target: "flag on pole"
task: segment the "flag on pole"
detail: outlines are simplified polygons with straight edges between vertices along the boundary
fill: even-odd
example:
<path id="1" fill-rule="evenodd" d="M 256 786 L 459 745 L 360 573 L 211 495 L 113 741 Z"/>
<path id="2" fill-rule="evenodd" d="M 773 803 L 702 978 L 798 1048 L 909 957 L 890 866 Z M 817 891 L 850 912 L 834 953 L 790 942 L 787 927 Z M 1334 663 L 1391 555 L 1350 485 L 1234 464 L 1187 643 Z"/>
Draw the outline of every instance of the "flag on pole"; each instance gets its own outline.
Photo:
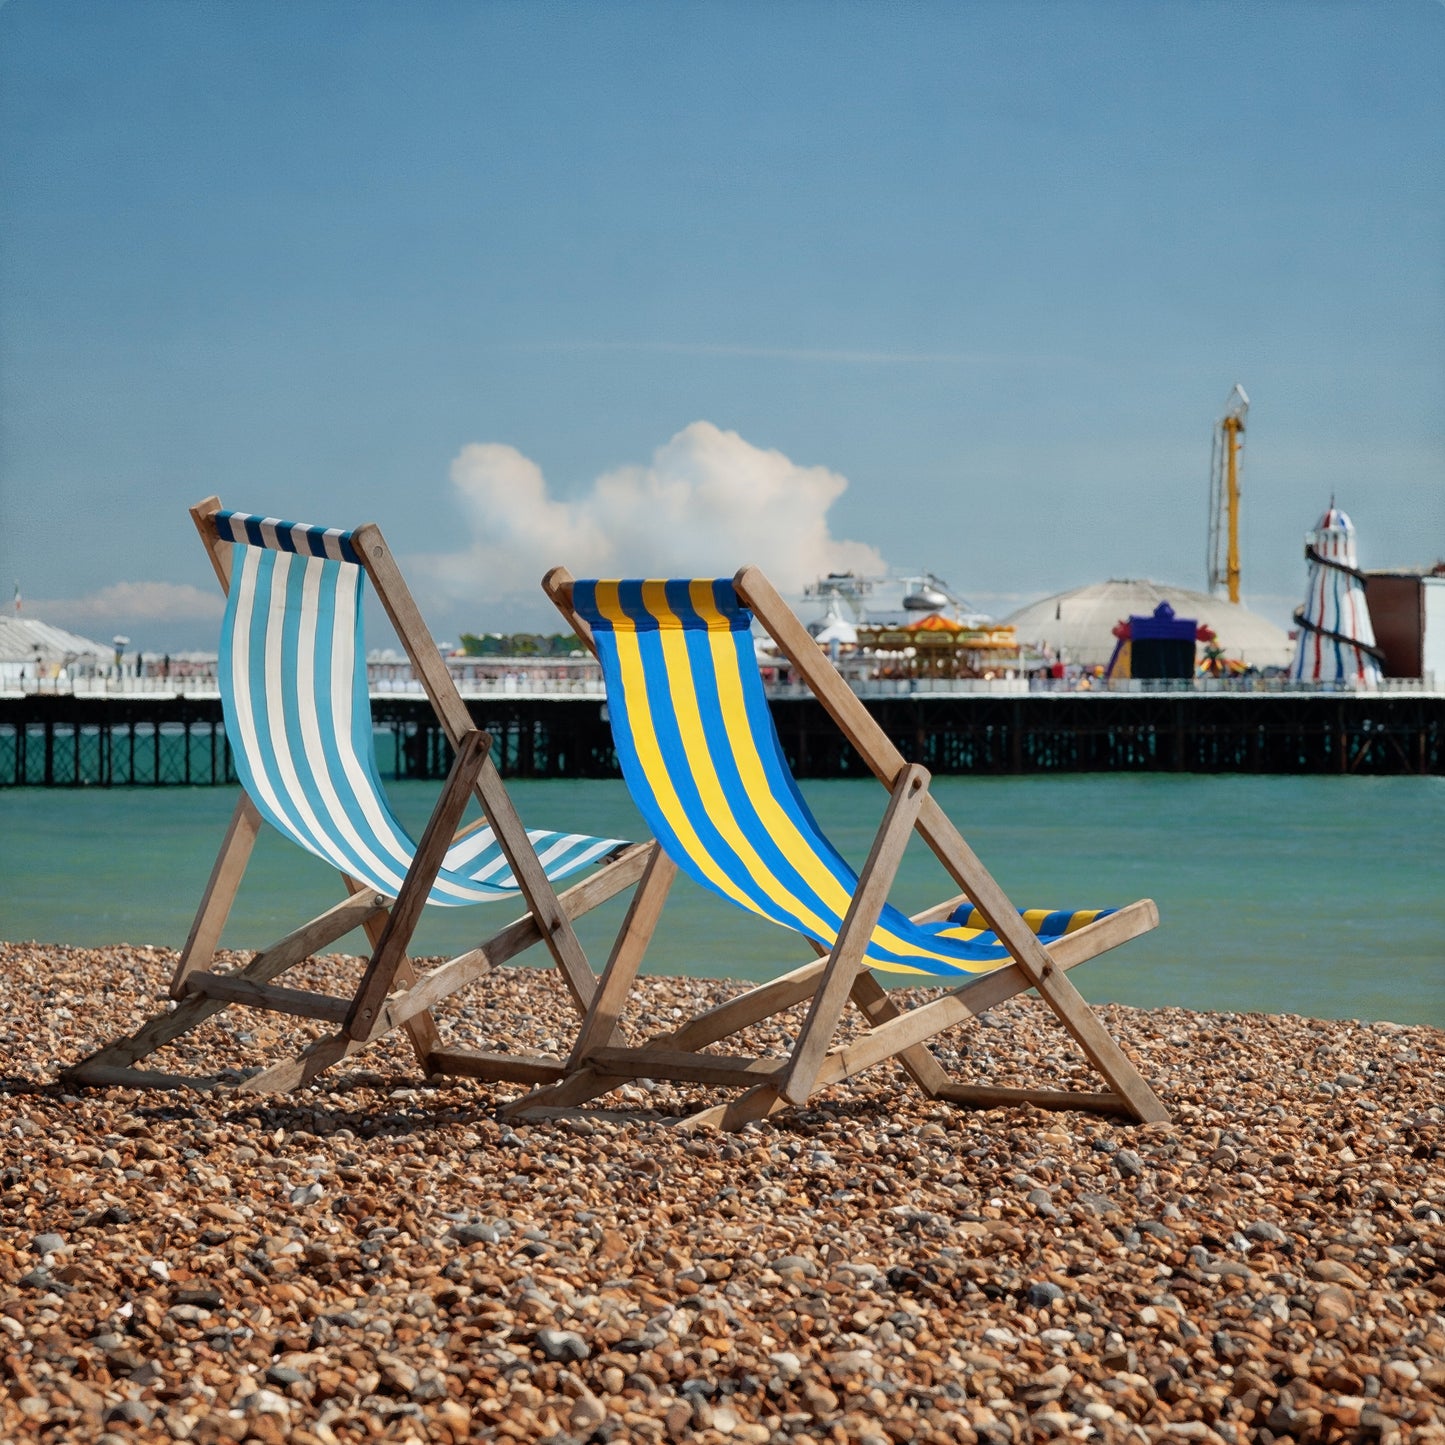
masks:
<path id="1" fill-rule="evenodd" d="M 14 611 L 17 615 L 21 612 L 22 606 L 22 601 L 20 585 L 17 579 L 14 586 L 14 592 L 13 605 Z"/>

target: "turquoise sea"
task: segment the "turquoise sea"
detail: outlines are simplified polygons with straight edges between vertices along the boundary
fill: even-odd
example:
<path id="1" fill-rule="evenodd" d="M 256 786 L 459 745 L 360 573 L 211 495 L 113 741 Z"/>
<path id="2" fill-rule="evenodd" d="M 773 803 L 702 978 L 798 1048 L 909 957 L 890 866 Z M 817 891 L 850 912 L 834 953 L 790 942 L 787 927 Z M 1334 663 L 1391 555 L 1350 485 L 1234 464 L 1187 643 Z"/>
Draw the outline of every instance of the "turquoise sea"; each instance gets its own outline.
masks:
<path id="1" fill-rule="evenodd" d="M 1019 906 L 1090 907 L 1155 898 L 1162 927 L 1082 969 L 1077 982 L 1091 1001 L 1445 1024 L 1445 778 L 1246 777 L 1077 775 L 1021 778 L 938 778 L 934 789 L 971 844 Z M 235 800 L 232 789 L 0 790 L 0 938 L 92 945 L 124 942 L 178 947 L 183 941 Z M 800 941 L 723 903 L 683 878 L 676 885 L 649 957 L 652 969 L 759 980 L 811 956 Z M 260 841 L 223 941 L 235 947 L 262 946 L 340 897 L 338 879 L 323 865 L 268 832 Z M 645 831 L 620 781 L 512 783 L 513 796 L 527 824 L 639 838 Z M 824 827 L 856 864 L 862 862 L 885 804 L 883 789 L 865 780 L 810 783 L 804 791 Z M 427 912 L 416 953 L 454 953 L 492 932 L 511 912 L 502 906 Z M 930 853 L 915 839 L 893 897 L 905 909 L 919 909 L 953 891 Z M 396 783 L 391 792 L 399 814 L 418 831 L 437 791 L 434 784 Z M 599 968 L 624 905 L 615 902 L 584 921 L 583 939 Z M 360 935 L 338 947 L 361 951 Z"/>

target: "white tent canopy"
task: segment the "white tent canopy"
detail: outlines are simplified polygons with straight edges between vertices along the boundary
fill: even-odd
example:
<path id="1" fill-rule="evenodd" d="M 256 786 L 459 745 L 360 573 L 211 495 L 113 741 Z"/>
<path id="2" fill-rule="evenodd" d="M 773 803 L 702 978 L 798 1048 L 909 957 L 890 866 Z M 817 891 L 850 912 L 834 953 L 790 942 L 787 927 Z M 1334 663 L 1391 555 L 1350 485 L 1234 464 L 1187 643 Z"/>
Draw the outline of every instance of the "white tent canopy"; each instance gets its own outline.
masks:
<path id="1" fill-rule="evenodd" d="M 0 618 L 0 680 L 15 683 L 26 677 L 53 675 L 60 669 L 80 668 L 88 672 L 114 663 L 114 648 L 33 618 L 9 616 Z"/>

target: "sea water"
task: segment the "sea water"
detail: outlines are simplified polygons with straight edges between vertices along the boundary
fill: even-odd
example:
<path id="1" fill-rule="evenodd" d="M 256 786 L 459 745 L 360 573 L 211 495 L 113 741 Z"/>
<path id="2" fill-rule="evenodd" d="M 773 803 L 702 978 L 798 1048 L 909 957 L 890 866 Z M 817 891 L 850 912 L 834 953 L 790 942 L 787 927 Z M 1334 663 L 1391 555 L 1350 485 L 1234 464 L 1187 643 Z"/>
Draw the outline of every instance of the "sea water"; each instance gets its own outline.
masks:
<path id="1" fill-rule="evenodd" d="M 1021 778 L 936 778 L 934 792 L 985 864 L 1019 907 L 1101 907 L 1151 896 L 1160 907 L 1160 928 L 1086 965 L 1075 978 L 1090 1001 L 1445 1024 L 1445 779 L 1164 775 L 1071 775 Z M 18 789 L 0 791 L 0 938 L 94 946 L 121 943 L 181 946 L 237 796 L 230 788 Z M 812 957 L 804 941 L 738 910 L 680 876 L 647 957 L 650 970 L 760 980 Z M 340 881 L 328 867 L 264 828 L 223 937 L 226 947 L 261 947 L 340 898 Z M 619 781 L 510 783 L 512 795 L 527 825 L 641 839 L 647 831 Z M 857 867 L 866 855 L 886 799 L 872 780 L 811 782 L 803 789 L 823 828 Z M 426 911 L 413 954 L 454 954 L 486 937 L 519 910 L 504 904 Z M 956 892 L 925 845 L 915 838 L 904 860 L 892 901 L 913 912 Z M 578 926 L 584 944 L 599 968 L 626 906 L 623 898 L 598 909 Z M 438 790 L 435 783 L 393 783 L 389 788 L 399 816 L 418 833 Z M 365 951 L 359 932 L 335 946 L 340 951 Z"/>

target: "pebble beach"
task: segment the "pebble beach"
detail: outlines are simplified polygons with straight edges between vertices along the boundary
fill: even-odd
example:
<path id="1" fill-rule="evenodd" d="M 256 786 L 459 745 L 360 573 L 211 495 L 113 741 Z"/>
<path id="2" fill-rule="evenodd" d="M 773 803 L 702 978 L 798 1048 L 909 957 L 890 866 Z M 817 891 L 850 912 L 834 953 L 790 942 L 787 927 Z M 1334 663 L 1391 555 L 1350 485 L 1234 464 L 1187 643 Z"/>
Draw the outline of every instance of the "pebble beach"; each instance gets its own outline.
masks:
<path id="1" fill-rule="evenodd" d="M 671 1122 L 717 1096 L 640 1082 L 581 1118 L 510 1124 L 498 1111 L 520 1088 L 422 1078 L 403 1040 L 364 1051 L 293 1096 L 251 1097 L 223 1086 L 304 1043 L 306 1029 L 234 1007 L 146 1065 L 221 1079 L 210 1091 L 83 1089 L 57 1082 L 58 1070 L 158 1011 L 175 957 L 163 949 L 0 944 L 4 1068 L 0 1166 L 0 1440 L 253 1442 L 323 1445 L 366 1441 L 755 1442 L 1294 1441 L 1445 1441 L 1445 1032 L 1428 1026 L 1105 1006 L 1099 1012 L 1164 1099 L 1172 1122 L 1144 1127 L 1096 1115 L 1021 1107 L 975 1112 L 929 1102 L 891 1065 L 736 1134 L 686 1133 Z M 961 1078 L 1091 1089 L 1095 1078 L 1040 1003 L 1021 997 L 935 1050 Z M 565 1053 L 576 1019 L 550 972 L 502 969 L 439 1018 L 460 1043 Z M 648 978 L 636 1037 L 739 989 L 722 981 Z M 287 980 L 349 993 L 357 961 L 331 957 Z M 750 1033 L 753 1050 L 782 1051 L 793 1018 Z"/>

